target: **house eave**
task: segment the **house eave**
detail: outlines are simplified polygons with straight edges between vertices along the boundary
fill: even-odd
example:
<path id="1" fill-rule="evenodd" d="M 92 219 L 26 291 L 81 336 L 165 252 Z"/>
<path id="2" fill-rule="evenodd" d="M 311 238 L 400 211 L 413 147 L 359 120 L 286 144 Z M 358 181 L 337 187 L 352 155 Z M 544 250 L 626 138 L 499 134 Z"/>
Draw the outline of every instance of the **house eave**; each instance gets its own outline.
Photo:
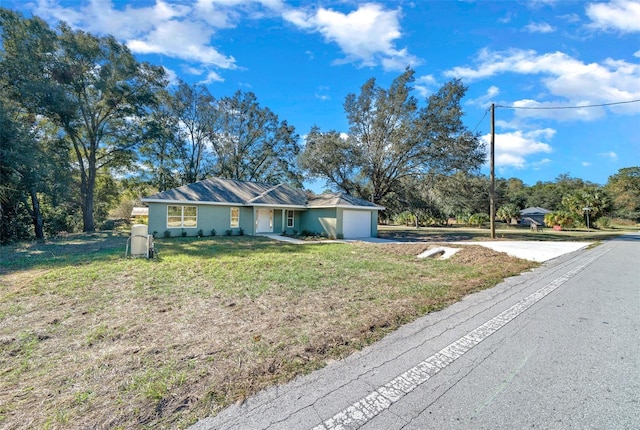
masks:
<path id="1" fill-rule="evenodd" d="M 365 206 L 343 205 L 334 205 L 328 204 L 330 205 L 318 205 L 306 206 L 310 209 L 320 208 L 318 209 L 337 208 L 345 209 L 364 210 L 373 210 L 380 211 L 385 210 L 385 207 L 379 206 Z"/>
<path id="2" fill-rule="evenodd" d="M 267 207 L 272 208 L 295 209 L 305 210 L 310 208 L 308 206 L 302 205 L 276 204 L 252 203 L 230 202 L 217 202 L 205 201 L 183 200 L 152 199 L 144 198 L 140 200 L 145 203 L 179 204 L 184 205 L 200 205 L 223 206 L 231 206 L 254 207 Z"/>

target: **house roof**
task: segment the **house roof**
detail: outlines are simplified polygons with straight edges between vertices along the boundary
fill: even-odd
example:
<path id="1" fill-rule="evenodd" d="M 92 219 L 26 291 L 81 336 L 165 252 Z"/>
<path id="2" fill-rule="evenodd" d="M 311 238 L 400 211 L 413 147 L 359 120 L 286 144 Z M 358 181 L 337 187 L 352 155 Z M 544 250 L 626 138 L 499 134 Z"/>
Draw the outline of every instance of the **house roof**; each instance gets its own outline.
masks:
<path id="1" fill-rule="evenodd" d="M 165 191 L 143 198 L 142 202 L 189 202 L 207 204 L 254 206 L 274 206 L 300 208 L 323 207 L 356 207 L 380 210 L 385 208 L 366 201 L 343 193 L 315 195 L 309 195 L 304 191 L 293 188 L 285 184 L 271 184 L 215 178 L 211 178 L 202 181 Z"/>
<path id="2" fill-rule="evenodd" d="M 309 198 L 308 205 L 310 207 L 363 207 L 380 210 L 384 208 L 373 203 L 350 195 L 345 193 L 325 193 L 320 195 L 316 195 Z"/>
<path id="3" fill-rule="evenodd" d="M 196 202 L 214 204 L 264 205 L 305 206 L 307 198 L 304 192 L 293 188 L 285 184 L 271 184 L 215 178 L 211 178 L 202 181 L 158 193 L 142 199 L 145 202 L 171 201 L 176 202 Z"/>
<path id="4" fill-rule="evenodd" d="M 521 210 L 520 213 L 523 216 L 527 216 L 539 214 L 546 214 L 551 212 L 551 211 L 544 208 L 538 207 L 532 207 Z"/>

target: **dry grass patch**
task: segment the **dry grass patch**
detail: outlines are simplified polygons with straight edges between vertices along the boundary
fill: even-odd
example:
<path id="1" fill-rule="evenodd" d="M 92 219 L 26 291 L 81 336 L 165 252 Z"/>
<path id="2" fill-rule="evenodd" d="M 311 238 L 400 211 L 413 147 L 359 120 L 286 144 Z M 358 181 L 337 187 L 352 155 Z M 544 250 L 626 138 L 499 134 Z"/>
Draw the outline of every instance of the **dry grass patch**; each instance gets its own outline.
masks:
<path id="1" fill-rule="evenodd" d="M 468 247 L 447 261 L 414 258 L 431 245 L 320 244 L 292 245 L 249 237 L 159 240 L 160 260 L 123 259 L 124 237 L 106 236 L 91 243 L 59 243 L 18 248 L 3 248 L 0 266 L 0 425 L 4 428 L 174 428 L 186 426 L 270 385 L 281 383 L 323 366 L 329 360 L 342 358 L 414 318 L 452 303 L 472 292 L 492 285 L 536 265 L 479 247 Z"/>

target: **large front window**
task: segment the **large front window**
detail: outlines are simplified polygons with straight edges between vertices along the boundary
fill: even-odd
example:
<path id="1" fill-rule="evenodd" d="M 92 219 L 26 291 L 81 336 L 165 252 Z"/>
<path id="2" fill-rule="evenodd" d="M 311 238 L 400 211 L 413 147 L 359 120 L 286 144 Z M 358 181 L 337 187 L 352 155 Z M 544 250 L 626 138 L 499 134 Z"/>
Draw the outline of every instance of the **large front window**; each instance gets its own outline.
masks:
<path id="1" fill-rule="evenodd" d="M 185 206 L 171 205 L 167 207 L 167 227 L 172 228 L 197 228 L 197 206 Z"/>
<path id="2" fill-rule="evenodd" d="M 235 207 L 231 207 L 231 216 L 230 227 L 233 228 L 238 228 L 239 226 L 239 208 Z"/>

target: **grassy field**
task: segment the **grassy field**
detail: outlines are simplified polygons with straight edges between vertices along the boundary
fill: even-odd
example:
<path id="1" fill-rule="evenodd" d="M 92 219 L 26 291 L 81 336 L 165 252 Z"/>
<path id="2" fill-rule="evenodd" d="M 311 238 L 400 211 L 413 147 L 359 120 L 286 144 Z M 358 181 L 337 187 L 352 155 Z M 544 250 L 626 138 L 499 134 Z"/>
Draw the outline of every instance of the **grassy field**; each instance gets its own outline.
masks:
<path id="1" fill-rule="evenodd" d="M 0 428 L 181 428 L 259 390 L 309 372 L 373 342 L 400 325 L 537 265 L 480 247 L 467 247 L 449 260 L 416 259 L 416 255 L 434 244 L 420 243 L 402 245 L 349 243 L 295 245 L 250 237 L 177 238 L 157 240 L 160 258 L 151 260 L 124 258 L 125 234 L 105 233 L 67 237 L 42 244 L 27 244 L 0 248 Z M 425 236 L 427 230 L 382 230 L 381 236 L 451 241 L 450 232 L 465 240 L 474 239 L 472 232 L 451 229 Z"/>

